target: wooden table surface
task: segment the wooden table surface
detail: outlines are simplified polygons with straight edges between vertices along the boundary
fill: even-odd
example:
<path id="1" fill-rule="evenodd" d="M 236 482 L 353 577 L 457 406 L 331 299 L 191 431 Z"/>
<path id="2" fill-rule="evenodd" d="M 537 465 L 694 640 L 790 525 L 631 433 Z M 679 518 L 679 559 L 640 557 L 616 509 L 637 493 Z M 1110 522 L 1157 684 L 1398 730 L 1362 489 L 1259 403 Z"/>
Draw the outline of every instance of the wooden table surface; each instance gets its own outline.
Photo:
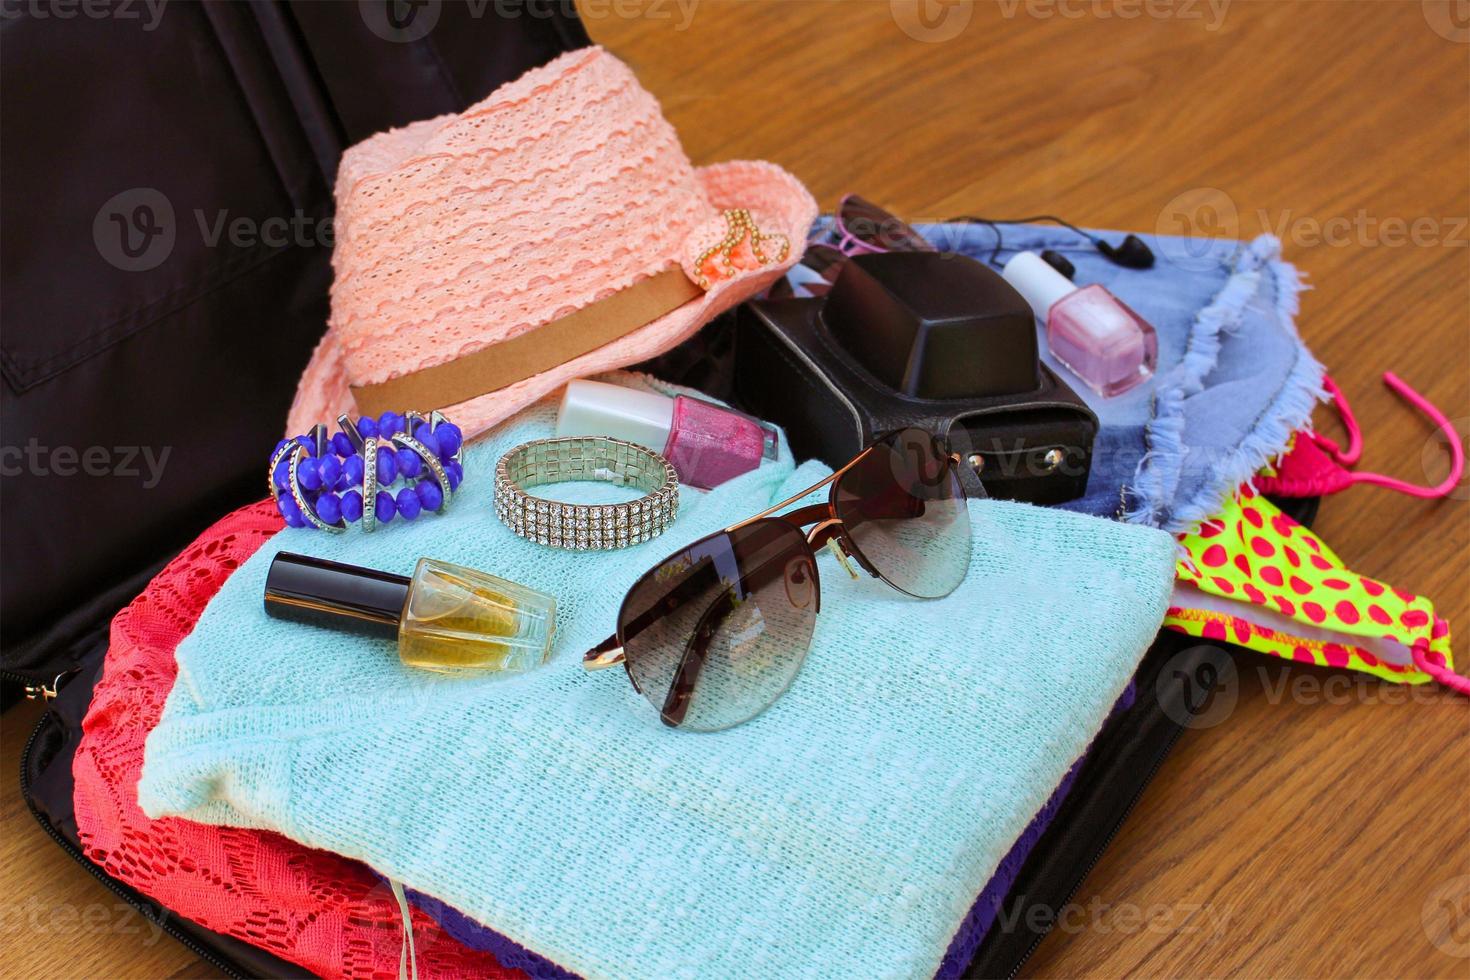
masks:
<path id="1" fill-rule="evenodd" d="M 912 219 L 1051 212 L 1088 226 L 1246 236 L 1273 230 L 1311 281 L 1299 321 L 1303 336 L 1353 398 L 1368 438 L 1363 466 L 1429 483 L 1446 471 L 1430 428 L 1377 382 L 1390 367 L 1443 406 L 1464 437 L 1470 425 L 1470 25 L 1463 6 L 1413 2 L 1256 2 L 1245 0 L 1008 0 L 920 7 L 883 0 L 736 2 L 729 0 L 580 0 L 591 35 L 630 62 L 664 106 L 696 163 L 747 157 L 777 160 L 802 178 L 825 208 L 853 189 Z M 1211 728 L 1186 733 L 1054 932 L 1024 970 L 1034 976 L 1470 976 L 1470 702 L 1249 658 L 1243 659 L 1235 709 Z M 141 924 L 37 831 L 16 795 L 13 772 L 33 706 L 4 717 L 3 971 L 23 977 L 211 976 L 209 968 Z M 1468 485 L 1454 499 L 1431 504 L 1365 486 L 1324 502 L 1317 529 L 1354 569 L 1431 597 L 1460 632 L 1470 631 Z"/>

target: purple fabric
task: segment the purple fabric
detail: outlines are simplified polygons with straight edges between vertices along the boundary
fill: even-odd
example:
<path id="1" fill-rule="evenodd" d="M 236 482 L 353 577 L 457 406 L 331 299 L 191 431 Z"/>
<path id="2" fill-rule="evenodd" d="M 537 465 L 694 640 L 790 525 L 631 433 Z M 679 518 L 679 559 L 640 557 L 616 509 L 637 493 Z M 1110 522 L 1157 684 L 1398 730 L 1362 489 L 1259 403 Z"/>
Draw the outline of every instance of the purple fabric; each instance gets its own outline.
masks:
<path id="1" fill-rule="evenodd" d="M 993 922 L 1019 871 L 1037 842 L 1049 826 L 1057 810 L 1068 794 L 1077 772 L 1084 760 L 1080 758 L 1063 778 L 1053 795 L 1036 815 L 998 866 L 954 937 L 936 975 L 937 980 L 950 980 L 961 976 Z"/>
<path id="2" fill-rule="evenodd" d="M 1086 754 L 1074 763 L 1043 807 L 1039 810 L 999 864 L 956 933 L 936 974 L 937 980 L 952 980 L 961 976 L 995 919 L 999 909 L 1031 851 L 1050 825 L 1086 759 Z M 411 903 L 437 921 L 448 934 L 470 948 L 492 953 L 503 966 L 519 969 L 538 980 L 576 980 L 577 975 L 525 948 L 436 899 L 410 889 L 404 889 Z M 1109 720 L 1131 707 L 1136 695 L 1135 685 L 1131 680 L 1112 708 Z"/>
<path id="3" fill-rule="evenodd" d="M 539 980 L 577 980 L 577 975 L 563 968 L 479 923 L 439 900 L 405 887 L 405 893 L 412 906 L 422 911 L 437 921 L 447 934 L 470 948 L 491 953 L 504 967 L 518 969 Z"/>

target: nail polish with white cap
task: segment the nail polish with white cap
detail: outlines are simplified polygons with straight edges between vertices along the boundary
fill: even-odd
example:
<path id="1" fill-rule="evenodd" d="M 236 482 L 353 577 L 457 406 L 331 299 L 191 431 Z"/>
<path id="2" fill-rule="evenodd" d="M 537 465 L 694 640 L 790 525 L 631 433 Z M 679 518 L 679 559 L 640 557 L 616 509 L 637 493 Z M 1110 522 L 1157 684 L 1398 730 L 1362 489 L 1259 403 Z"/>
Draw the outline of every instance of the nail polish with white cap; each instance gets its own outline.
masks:
<path id="1" fill-rule="evenodd" d="M 608 435 L 643 445 L 663 454 L 674 466 L 682 483 L 708 490 L 757 467 L 764 460 L 777 458 L 778 437 L 775 428 L 737 411 L 684 395 L 670 397 L 659 393 L 582 379 L 568 383 L 558 411 L 557 436 Z"/>
<path id="2" fill-rule="evenodd" d="M 1099 284 L 1080 288 L 1034 252 L 1022 251 L 1008 260 L 1001 275 L 1027 300 L 1043 325 L 1051 354 L 1100 396 L 1111 397 L 1127 391 L 1151 377 L 1156 369 L 1158 344 L 1155 328 Z"/>

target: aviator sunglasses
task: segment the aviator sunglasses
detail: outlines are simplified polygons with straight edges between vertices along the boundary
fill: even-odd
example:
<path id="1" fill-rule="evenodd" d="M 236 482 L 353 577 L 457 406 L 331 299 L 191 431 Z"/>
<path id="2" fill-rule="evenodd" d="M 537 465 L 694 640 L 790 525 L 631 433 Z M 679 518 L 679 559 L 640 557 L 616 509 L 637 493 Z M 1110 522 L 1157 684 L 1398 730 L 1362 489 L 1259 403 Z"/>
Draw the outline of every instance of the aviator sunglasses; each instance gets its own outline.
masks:
<path id="1" fill-rule="evenodd" d="M 699 540 L 660 562 L 633 585 L 622 602 L 615 634 L 584 655 L 584 668 L 591 670 L 623 665 L 635 689 L 657 709 L 664 725 L 696 731 L 716 731 L 748 721 L 776 701 L 792 683 L 805 659 L 821 603 L 816 557 L 825 547 L 855 580 L 854 563 L 900 592 L 916 598 L 939 598 L 950 594 L 965 578 L 971 555 L 970 523 L 956 455 L 928 431 L 909 429 L 881 437 L 825 480 L 756 515 Z M 775 513 L 830 484 L 828 500 L 779 515 Z"/>

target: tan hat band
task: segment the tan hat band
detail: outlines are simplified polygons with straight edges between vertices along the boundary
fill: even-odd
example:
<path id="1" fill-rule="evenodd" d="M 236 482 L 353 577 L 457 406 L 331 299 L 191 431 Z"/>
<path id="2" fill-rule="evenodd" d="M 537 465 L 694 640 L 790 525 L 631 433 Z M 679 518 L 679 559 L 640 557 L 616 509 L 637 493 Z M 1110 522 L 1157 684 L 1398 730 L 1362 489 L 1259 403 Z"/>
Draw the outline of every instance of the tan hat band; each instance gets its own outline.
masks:
<path id="1" fill-rule="evenodd" d="M 360 414 L 375 416 L 391 411 L 442 409 L 509 386 L 555 368 L 632 333 L 703 295 L 703 291 L 676 266 L 636 283 L 582 309 L 465 356 L 375 384 L 354 386 L 350 389 Z"/>

